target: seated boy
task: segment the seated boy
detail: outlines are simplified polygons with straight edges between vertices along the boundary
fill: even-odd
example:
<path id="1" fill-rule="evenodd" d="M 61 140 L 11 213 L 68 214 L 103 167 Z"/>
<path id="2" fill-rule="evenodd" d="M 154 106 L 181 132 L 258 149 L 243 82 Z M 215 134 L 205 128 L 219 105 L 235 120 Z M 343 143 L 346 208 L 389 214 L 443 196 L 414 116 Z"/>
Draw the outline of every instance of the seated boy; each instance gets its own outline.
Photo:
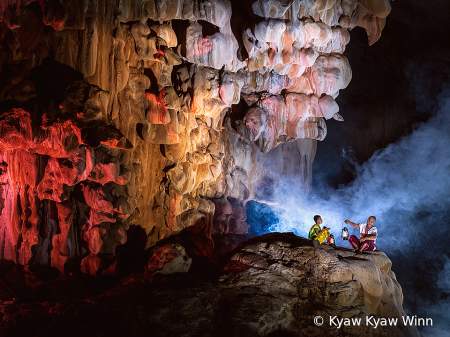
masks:
<path id="1" fill-rule="evenodd" d="M 321 216 L 319 215 L 315 215 L 314 218 L 315 224 L 310 228 L 308 239 L 313 240 L 318 240 L 321 244 L 325 242 L 326 240 L 328 241 L 329 232 L 330 228 L 324 226 L 321 230 L 320 226 L 323 222 Z"/>

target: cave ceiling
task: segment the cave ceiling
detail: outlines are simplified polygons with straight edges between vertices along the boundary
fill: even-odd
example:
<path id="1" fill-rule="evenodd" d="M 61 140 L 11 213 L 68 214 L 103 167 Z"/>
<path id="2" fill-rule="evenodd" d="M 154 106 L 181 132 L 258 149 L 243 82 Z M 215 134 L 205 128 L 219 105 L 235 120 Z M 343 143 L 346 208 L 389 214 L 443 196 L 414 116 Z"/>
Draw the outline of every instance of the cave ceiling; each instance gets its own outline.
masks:
<path id="1" fill-rule="evenodd" d="M 126 243 L 131 228 L 140 228 L 144 239 L 144 249 L 181 232 L 193 233 L 197 254 L 210 256 L 214 249 L 213 235 L 247 233 L 245 205 L 250 200 L 275 204 L 270 191 L 280 176 L 291 178 L 294 187 L 308 195 L 312 180 L 312 166 L 318 142 L 324 140 L 328 132 L 326 120 L 344 121 L 346 113 L 339 112 L 338 94 L 350 84 L 352 73 L 349 61 L 343 54 L 350 40 L 350 30 L 361 29 L 369 46 L 380 38 L 391 8 L 388 0 L 264 1 L 193 1 L 188 0 L 110 1 L 28 1 L 0 3 L 0 61 L 1 79 L 0 83 L 1 215 L 2 248 L 0 258 L 30 268 L 55 267 L 64 275 L 71 261 L 79 261 L 83 273 L 115 273 L 115 248 Z"/>

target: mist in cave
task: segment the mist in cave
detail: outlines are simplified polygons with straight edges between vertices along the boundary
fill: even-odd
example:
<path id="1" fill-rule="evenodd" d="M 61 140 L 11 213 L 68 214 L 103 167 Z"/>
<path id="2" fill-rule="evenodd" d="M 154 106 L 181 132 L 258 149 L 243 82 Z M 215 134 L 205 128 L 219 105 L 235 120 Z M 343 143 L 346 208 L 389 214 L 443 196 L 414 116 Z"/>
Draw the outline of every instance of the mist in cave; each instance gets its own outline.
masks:
<path id="1" fill-rule="evenodd" d="M 357 169 L 357 177 L 354 182 L 335 190 L 323 188 L 305 199 L 288 188 L 289 185 L 281 185 L 277 193 L 284 206 L 270 211 L 260 205 L 252 204 L 248 213 L 252 219 L 248 221 L 263 224 L 259 233 L 276 231 L 287 232 L 291 231 L 306 238 L 315 214 L 320 214 L 334 235 L 339 239 L 345 218 L 355 222 L 365 222 L 370 215 L 375 215 L 377 219 L 376 226 L 379 232 L 377 243 L 378 249 L 386 253 L 393 262 L 393 269 L 404 291 L 404 307 L 408 314 L 420 317 L 431 317 L 435 323 L 435 327 L 426 331 L 428 336 L 450 336 L 447 314 L 450 310 L 450 261 L 447 243 L 450 238 L 448 228 L 450 216 L 450 135 L 448 131 L 450 124 L 450 100 L 447 93 L 440 95 L 442 105 L 438 113 L 426 123 L 417 127 L 413 134 L 402 139 L 397 143 L 376 154 L 366 163 Z M 348 242 L 338 239 L 338 246 L 349 247 Z M 357 229 L 347 226 L 351 234 L 359 235 Z"/>
<path id="2" fill-rule="evenodd" d="M 450 211 L 450 135 L 448 131 L 450 125 L 450 92 L 443 92 L 439 96 L 440 107 L 434 116 L 427 122 L 417 127 L 413 133 L 374 155 L 368 162 L 357 168 L 356 179 L 351 183 L 334 190 L 325 187 L 306 198 L 289 189 L 289 185 L 279 185 L 276 191 L 284 206 L 275 208 L 268 216 L 277 219 L 270 225 L 266 224 L 261 228 L 263 232 L 279 231 L 283 232 L 290 231 L 307 238 L 309 229 L 313 223 L 313 216 L 318 213 L 338 239 L 346 218 L 358 223 L 365 222 L 370 215 L 375 215 L 377 219 L 376 226 L 379 232 L 377 243 L 378 249 L 386 253 L 393 262 L 393 268 L 404 291 L 405 301 L 405 310 L 411 315 L 422 317 L 431 317 L 436 325 L 429 336 L 444 336 L 444 331 L 448 329 L 447 314 L 450 309 L 450 267 L 449 250 L 445 243 L 450 239 L 450 232 L 444 229 L 449 225 Z M 347 241 L 338 240 L 338 246 L 350 247 Z M 351 234 L 359 235 L 357 229 L 348 226 Z M 258 212 L 260 217 L 264 210 L 260 208 Z"/>
<path id="3" fill-rule="evenodd" d="M 433 43 L 431 30 L 436 28 L 441 22 L 414 37 L 408 42 L 400 41 L 400 34 L 405 33 L 408 14 L 411 22 L 417 22 L 410 13 L 398 14 L 403 7 L 393 3 L 392 18 L 378 46 L 373 46 L 375 53 L 394 46 L 389 60 L 397 60 L 388 66 L 382 58 L 375 66 L 368 60 L 350 60 L 353 70 L 358 62 L 372 65 L 373 72 L 383 68 L 392 74 L 375 76 L 373 81 L 364 76 L 354 80 L 346 93 L 338 98 L 343 116 L 353 127 L 345 130 L 337 123 L 329 123 L 329 137 L 319 145 L 314 164 L 312 193 L 306 198 L 292 188 L 290 183 L 281 181 L 274 187 L 279 205 L 270 209 L 257 203 L 251 203 L 247 213 L 249 222 L 256 232 L 262 233 L 276 231 L 292 232 L 306 238 L 315 214 L 321 214 L 324 223 L 338 239 L 336 245 L 350 248 L 348 241 L 341 240 L 341 230 L 345 225 L 352 234 L 358 235 L 358 230 L 344 224 L 345 218 L 357 223 L 366 221 L 369 216 L 376 215 L 378 233 L 377 246 L 392 260 L 394 272 L 403 289 L 405 311 L 410 315 L 433 318 L 434 326 L 422 328 L 421 332 L 427 336 L 450 336 L 450 326 L 447 315 L 450 310 L 450 250 L 447 245 L 450 235 L 450 131 L 450 62 L 445 47 Z M 397 139 L 389 138 L 383 121 L 397 118 Z M 428 50 L 412 53 L 413 48 L 423 36 L 430 36 Z M 356 135 L 379 132 L 380 136 L 370 143 L 370 135 L 365 139 L 357 139 Z M 361 114 L 366 112 L 372 116 L 364 116 L 372 123 L 361 126 Z M 357 95 L 364 95 L 368 98 L 359 108 Z M 352 42 L 359 48 L 358 43 L 358 32 L 352 32 Z M 381 111 L 389 116 L 373 117 L 374 113 L 371 109 Z M 401 120 L 405 113 L 410 115 L 408 123 Z M 414 2 L 418 9 L 423 5 L 419 2 Z"/>

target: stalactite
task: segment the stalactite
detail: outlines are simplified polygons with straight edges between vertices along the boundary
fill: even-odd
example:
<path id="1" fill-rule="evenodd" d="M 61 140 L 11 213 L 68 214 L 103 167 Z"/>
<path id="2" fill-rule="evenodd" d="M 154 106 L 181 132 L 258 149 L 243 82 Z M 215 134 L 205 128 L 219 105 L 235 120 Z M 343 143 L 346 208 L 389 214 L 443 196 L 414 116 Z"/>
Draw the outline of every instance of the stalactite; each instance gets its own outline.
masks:
<path id="1" fill-rule="evenodd" d="M 170 236 L 189 230 L 200 254 L 211 255 L 214 246 L 212 235 L 231 233 L 242 235 L 248 231 L 244 205 L 250 200 L 271 202 L 265 191 L 284 170 L 291 152 L 300 157 L 298 188 L 308 194 L 316 140 L 323 140 L 328 132 L 324 119 L 342 120 L 335 98 L 351 81 L 351 70 L 347 59 L 342 55 L 349 40 L 348 30 L 358 25 L 367 29 L 370 45 L 378 38 L 390 7 L 387 1 L 247 1 L 243 4 L 227 1 L 146 1 L 140 2 L 78 1 L 22 1 L 0 5 L 2 32 L 0 62 L 5 81 L 1 83 L 0 147 L 3 152 L 2 189 L 2 258 L 27 266 L 47 264 L 64 273 L 68 260 L 74 260 L 83 271 L 95 275 L 108 266 L 101 259 L 126 242 L 129 226 L 141 226 L 147 234 L 147 248 Z M 297 146 L 284 148 L 282 157 L 277 147 L 293 141 Z M 45 247 L 51 247 L 50 256 L 44 253 Z M 276 157 L 279 164 L 270 163 Z"/>

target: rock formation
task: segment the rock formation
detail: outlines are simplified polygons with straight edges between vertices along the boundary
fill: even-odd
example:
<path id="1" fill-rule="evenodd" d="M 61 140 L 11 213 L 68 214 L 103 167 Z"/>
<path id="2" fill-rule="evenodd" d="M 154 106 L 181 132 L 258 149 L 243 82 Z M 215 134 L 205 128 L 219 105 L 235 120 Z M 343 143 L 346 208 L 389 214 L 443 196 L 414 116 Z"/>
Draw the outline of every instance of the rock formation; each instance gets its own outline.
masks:
<path id="1" fill-rule="evenodd" d="M 197 259 L 193 263 L 188 273 L 190 262 L 180 244 L 168 244 L 156 249 L 145 271 L 132 274 L 119 285 L 97 296 L 89 296 L 83 300 L 63 300 L 71 297 L 75 284 L 68 291 L 54 284 L 35 286 L 32 291 L 32 296 L 37 297 L 49 287 L 53 289 L 53 296 L 44 303 L 16 303 L 12 300 L 3 305 L 4 319 L 0 327 L 6 336 L 23 335 L 90 334 L 107 333 L 111 335 L 140 335 L 149 331 L 158 336 L 389 336 L 420 337 L 415 326 L 403 325 L 402 291 L 391 268 L 391 262 L 383 252 L 355 253 L 347 249 L 313 245 L 313 242 L 288 233 L 270 233 L 244 242 L 228 256 L 218 262 L 218 270 L 208 268 Z M 397 319 L 397 324 L 382 324 L 375 327 L 374 321 L 381 318 Z M 0 284 L 0 291 L 13 297 L 13 292 L 6 284 Z M 329 321 L 333 316 L 356 323 L 338 325 L 337 321 Z M 323 324 L 314 325 L 315 316 L 323 317 Z M 35 317 L 39 317 L 39 324 L 30 324 Z"/>
<path id="2" fill-rule="evenodd" d="M 307 195 L 317 140 L 322 140 L 328 133 L 324 119 L 342 120 L 335 98 L 351 81 L 351 68 L 343 53 L 349 41 L 349 29 L 359 26 L 366 28 L 370 45 L 379 38 L 390 9 L 389 2 L 384 0 L 308 1 L 231 1 L 156 0 L 112 2 L 108 1 L 48 1 L 19 0 L 0 3 L 0 44 L 0 108 L 1 190 L 0 259 L 23 265 L 26 270 L 54 267 L 62 274 L 80 270 L 90 275 L 114 274 L 116 247 L 125 244 L 131 226 L 142 228 L 145 233 L 145 249 L 184 230 L 196 234 L 198 254 L 210 256 L 214 248 L 213 235 L 247 233 L 245 205 L 248 200 L 275 203 L 267 192 L 282 172 L 297 177 L 295 184 Z"/>

